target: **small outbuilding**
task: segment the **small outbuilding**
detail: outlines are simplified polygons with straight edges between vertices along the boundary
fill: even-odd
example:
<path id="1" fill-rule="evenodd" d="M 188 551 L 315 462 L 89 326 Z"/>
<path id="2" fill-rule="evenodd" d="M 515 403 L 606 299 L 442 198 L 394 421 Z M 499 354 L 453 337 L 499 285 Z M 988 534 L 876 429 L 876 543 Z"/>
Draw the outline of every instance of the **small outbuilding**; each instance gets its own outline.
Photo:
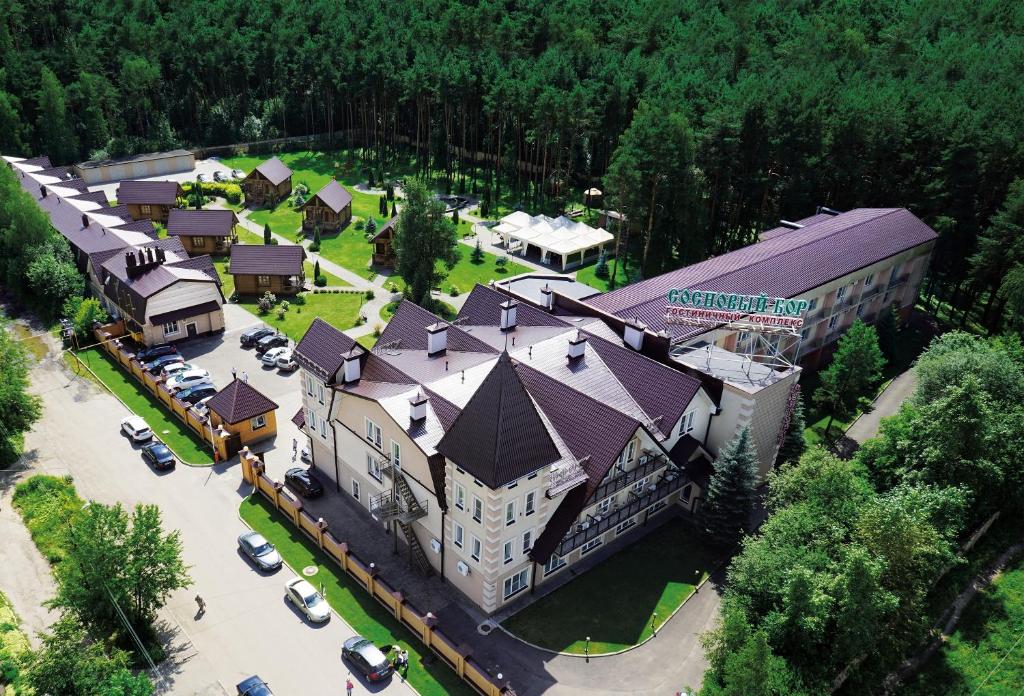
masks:
<path id="1" fill-rule="evenodd" d="M 215 209 L 206 210 L 184 209 L 172 209 L 167 222 L 168 236 L 179 238 L 187 252 L 192 256 L 205 254 L 218 255 L 229 253 L 233 244 L 237 239 L 234 227 L 239 223 L 234 211 Z"/>
<path id="2" fill-rule="evenodd" d="M 261 295 L 268 291 L 276 295 L 294 295 L 304 289 L 304 272 L 305 250 L 301 245 L 252 245 L 236 244 L 231 247 L 229 271 L 234 280 L 236 292 L 241 295 Z"/>
<path id="3" fill-rule="evenodd" d="M 344 228 L 350 222 L 352 215 L 352 195 L 336 181 L 332 180 L 300 207 L 303 213 L 303 221 L 302 226 L 304 231 L 311 232 L 318 224 L 322 232 L 336 232 Z"/>
<path id="4" fill-rule="evenodd" d="M 245 202 L 247 206 L 274 205 L 288 197 L 292 189 L 292 172 L 278 157 L 272 157 L 259 165 L 254 169 L 239 183 L 245 195 Z"/>
<path id="5" fill-rule="evenodd" d="M 121 182 L 117 190 L 117 201 L 119 205 L 125 205 L 133 220 L 149 219 L 163 223 L 167 223 L 170 211 L 177 207 L 178 199 L 185 195 L 180 184 L 174 181 L 157 181 L 129 180 Z"/>
<path id="6" fill-rule="evenodd" d="M 368 242 L 373 245 L 372 260 L 372 264 L 376 266 L 394 267 L 396 263 L 396 258 L 393 243 L 395 228 L 398 218 L 392 217 L 383 223 L 372 238 Z"/>
<path id="7" fill-rule="evenodd" d="M 276 436 L 276 411 L 278 405 L 246 382 L 237 378 L 215 395 L 206 403 L 210 416 L 210 425 L 214 435 L 214 442 L 222 459 L 226 459 L 234 455 L 243 447 Z"/>
<path id="8" fill-rule="evenodd" d="M 165 152 L 147 153 L 116 159 L 93 160 L 74 165 L 74 173 L 90 186 L 132 179 L 144 179 L 192 171 L 195 167 L 195 155 L 189 150 L 180 149 Z"/>

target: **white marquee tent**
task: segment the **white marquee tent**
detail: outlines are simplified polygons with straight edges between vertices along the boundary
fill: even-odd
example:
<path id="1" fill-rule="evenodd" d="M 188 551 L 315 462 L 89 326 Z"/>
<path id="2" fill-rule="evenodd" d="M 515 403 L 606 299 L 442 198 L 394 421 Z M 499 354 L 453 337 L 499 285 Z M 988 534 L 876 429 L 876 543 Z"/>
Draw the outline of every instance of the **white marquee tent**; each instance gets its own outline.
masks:
<path id="1" fill-rule="evenodd" d="M 581 264 L 588 256 L 600 253 L 606 244 L 614 241 L 614 235 L 600 228 L 594 228 L 584 223 L 574 221 L 564 216 L 554 218 L 544 215 L 532 216 L 522 211 L 516 211 L 502 218 L 499 224 L 491 230 L 501 236 L 507 250 L 525 255 L 531 246 L 540 252 L 542 263 L 554 263 L 553 256 L 559 257 L 561 269 Z"/>

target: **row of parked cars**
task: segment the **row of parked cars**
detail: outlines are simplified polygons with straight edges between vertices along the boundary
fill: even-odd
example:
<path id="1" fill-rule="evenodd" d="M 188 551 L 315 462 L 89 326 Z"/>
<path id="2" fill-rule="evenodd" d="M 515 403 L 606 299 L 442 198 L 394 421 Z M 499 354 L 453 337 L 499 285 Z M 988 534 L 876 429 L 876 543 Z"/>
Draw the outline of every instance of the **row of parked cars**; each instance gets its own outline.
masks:
<path id="1" fill-rule="evenodd" d="M 146 371 L 155 376 L 164 378 L 166 386 L 172 391 L 177 398 L 201 411 L 205 410 L 205 405 L 217 391 L 208 371 L 185 361 L 178 351 L 177 347 L 171 344 L 161 344 L 136 353 L 136 359 L 140 361 Z"/>
<path id="2" fill-rule="evenodd" d="M 255 348 L 255 352 L 265 367 L 277 368 L 284 372 L 291 372 L 298 368 L 298 364 L 294 358 L 293 350 L 289 346 L 289 339 L 285 336 L 268 327 L 257 327 L 243 332 L 240 337 L 240 344 L 242 348 Z"/>

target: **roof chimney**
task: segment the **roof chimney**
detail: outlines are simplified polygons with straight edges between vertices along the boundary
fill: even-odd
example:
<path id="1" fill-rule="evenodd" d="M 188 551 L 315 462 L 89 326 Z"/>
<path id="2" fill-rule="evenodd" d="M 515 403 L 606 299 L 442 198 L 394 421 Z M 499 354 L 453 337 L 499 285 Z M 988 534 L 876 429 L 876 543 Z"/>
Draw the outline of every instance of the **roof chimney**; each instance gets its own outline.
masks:
<path id="1" fill-rule="evenodd" d="M 637 318 L 635 317 L 625 323 L 624 332 L 624 341 L 632 348 L 638 351 L 642 349 L 644 338 L 644 333 L 647 326 Z"/>
<path id="2" fill-rule="evenodd" d="M 549 311 L 553 311 L 554 305 L 554 296 L 549 284 L 547 282 L 543 288 L 541 288 L 541 292 L 545 309 Z"/>
<path id="3" fill-rule="evenodd" d="M 144 249 L 140 248 L 137 249 L 138 261 L 138 265 L 142 266 L 146 265 L 146 261 Z"/>
<path id="4" fill-rule="evenodd" d="M 426 409 L 428 398 L 423 394 L 422 390 L 418 389 L 416 394 L 409 399 L 410 407 L 410 421 L 413 423 L 422 422 L 426 417 Z"/>
<path id="5" fill-rule="evenodd" d="M 152 247 L 146 247 L 145 250 L 146 258 L 148 263 L 154 263 L 155 259 Z"/>
<path id="6" fill-rule="evenodd" d="M 45 185 L 40 187 L 41 198 L 47 198 L 48 194 L 48 191 Z"/>
<path id="7" fill-rule="evenodd" d="M 578 360 L 584 356 L 587 342 L 587 338 L 578 330 L 577 331 L 575 337 L 569 340 L 569 344 L 567 357 L 571 361 Z"/>
<path id="8" fill-rule="evenodd" d="M 359 380 L 361 375 L 361 365 L 359 359 L 362 353 L 354 348 L 342 355 L 343 361 L 343 379 L 344 383 L 351 383 Z"/>
<path id="9" fill-rule="evenodd" d="M 448 325 L 440 322 L 425 327 L 428 333 L 427 350 L 428 356 L 433 356 L 438 355 L 446 351 L 447 345 L 447 335 Z"/>
<path id="10" fill-rule="evenodd" d="M 510 299 L 500 304 L 501 311 L 500 322 L 501 331 L 512 330 L 516 328 L 516 320 L 518 301 Z"/>
<path id="11" fill-rule="evenodd" d="M 81 217 L 82 226 L 83 230 L 89 226 L 89 221 L 87 216 L 83 213 Z"/>
<path id="12" fill-rule="evenodd" d="M 157 248 L 155 251 L 157 261 L 160 263 L 164 263 L 166 260 L 166 251 L 162 248 Z"/>
<path id="13" fill-rule="evenodd" d="M 125 253 L 125 261 L 127 269 L 134 269 L 137 265 L 136 257 L 130 250 Z"/>

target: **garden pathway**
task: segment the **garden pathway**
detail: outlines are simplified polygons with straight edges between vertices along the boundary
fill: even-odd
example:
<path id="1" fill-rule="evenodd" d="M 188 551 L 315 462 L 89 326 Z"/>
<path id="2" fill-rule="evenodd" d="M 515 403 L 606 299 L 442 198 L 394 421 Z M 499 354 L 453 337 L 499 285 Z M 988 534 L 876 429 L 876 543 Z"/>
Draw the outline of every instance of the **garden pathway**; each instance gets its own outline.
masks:
<path id="1" fill-rule="evenodd" d="M 861 444 L 877 435 L 881 419 L 895 414 L 899 409 L 902 403 L 913 394 L 917 384 L 915 373 L 912 368 L 897 376 L 875 400 L 869 410 L 865 411 L 846 431 L 846 436 L 856 442 Z"/>

